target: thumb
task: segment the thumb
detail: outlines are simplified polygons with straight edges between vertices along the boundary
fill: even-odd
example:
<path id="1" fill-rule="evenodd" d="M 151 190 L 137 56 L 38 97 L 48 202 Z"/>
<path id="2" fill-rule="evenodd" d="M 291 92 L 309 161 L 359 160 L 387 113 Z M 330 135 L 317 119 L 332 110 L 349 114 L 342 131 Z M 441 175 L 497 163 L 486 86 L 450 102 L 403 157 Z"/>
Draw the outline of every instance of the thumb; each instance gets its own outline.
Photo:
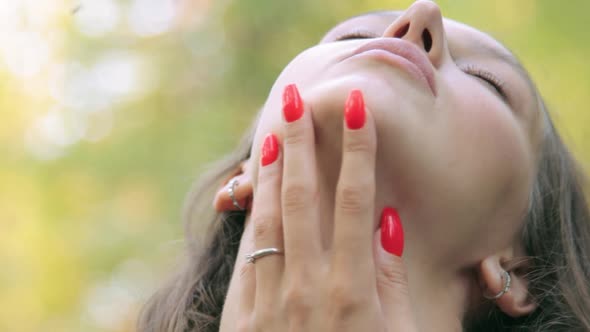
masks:
<path id="1" fill-rule="evenodd" d="M 401 256 L 403 252 L 404 244 L 404 236 L 401 221 L 396 209 L 389 207 L 383 209 L 381 217 L 381 226 L 374 236 L 374 253 L 376 265 L 377 285 L 377 289 L 382 309 L 383 316 L 388 325 L 388 330 L 395 331 L 412 331 L 416 330 L 409 293 L 407 273 L 405 265 Z"/>

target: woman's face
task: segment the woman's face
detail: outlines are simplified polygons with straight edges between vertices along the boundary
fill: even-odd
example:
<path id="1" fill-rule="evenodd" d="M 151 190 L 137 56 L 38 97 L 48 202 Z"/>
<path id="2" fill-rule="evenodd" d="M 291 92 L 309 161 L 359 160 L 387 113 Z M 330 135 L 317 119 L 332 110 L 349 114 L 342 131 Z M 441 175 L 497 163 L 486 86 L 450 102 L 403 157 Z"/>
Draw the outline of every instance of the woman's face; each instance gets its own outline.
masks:
<path id="1" fill-rule="evenodd" d="M 253 159 L 258 160 L 263 137 L 270 131 L 282 135 L 281 95 L 285 85 L 296 83 L 304 100 L 311 108 L 315 126 L 318 167 L 323 188 L 321 196 L 326 224 L 322 224 L 325 242 L 330 242 L 333 199 L 340 164 L 342 124 L 344 104 L 350 89 L 362 89 L 367 106 L 374 115 L 378 133 L 377 186 L 375 224 L 377 228 L 378 214 L 385 205 L 395 206 L 400 212 L 406 233 L 406 257 L 427 258 L 445 264 L 451 261 L 461 265 L 513 244 L 521 225 L 535 171 L 536 153 L 541 126 L 536 95 L 527 75 L 507 49 L 486 34 L 465 25 L 442 18 L 438 7 L 430 1 L 418 1 L 405 12 L 381 12 L 355 17 L 340 24 L 327 33 L 320 44 L 303 52 L 288 65 L 277 80 L 262 111 L 254 142 Z M 257 174 L 257 163 L 252 173 Z"/>

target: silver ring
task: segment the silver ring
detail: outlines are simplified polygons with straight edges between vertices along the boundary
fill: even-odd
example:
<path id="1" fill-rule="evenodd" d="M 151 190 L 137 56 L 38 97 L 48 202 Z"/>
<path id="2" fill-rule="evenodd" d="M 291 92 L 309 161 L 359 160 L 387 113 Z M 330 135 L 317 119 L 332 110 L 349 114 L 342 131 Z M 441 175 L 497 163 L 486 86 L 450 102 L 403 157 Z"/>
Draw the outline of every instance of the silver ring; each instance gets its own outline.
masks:
<path id="1" fill-rule="evenodd" d="M 270 255 L 277 254 L 282 255 L 283 253 L 282 251 L 277 248 L 264 248 L 266 249 L 261 249 L 254 252 L 245 256 L 248 263 L 250 263 L 254 264 L 257 259 Z"/>
<path id="2" fill-rule="evenodd" d="M 227 188 L 230 197 L 232 200 L 234 206 L 238 209 L 242 211 L 245 211 L 246 209 L 240 206 L 238 202 L 235 197 L 235 188 L 239 183 L 237 178 L 233 178 L 229 183 L 228 190 Z"/>
<path id="3" fill-rule="evenodd" d="M 509 272 L 508 271 L 504 271 L 502 278 L 505 282 L 504 287 L 499 293 L 493 296 L 488 296 L 484 294 L 483 293 L 484 298 L 491 300 L 495 300 L 499 298 L 509 291 L 511 284 L 511 277 Z"/>

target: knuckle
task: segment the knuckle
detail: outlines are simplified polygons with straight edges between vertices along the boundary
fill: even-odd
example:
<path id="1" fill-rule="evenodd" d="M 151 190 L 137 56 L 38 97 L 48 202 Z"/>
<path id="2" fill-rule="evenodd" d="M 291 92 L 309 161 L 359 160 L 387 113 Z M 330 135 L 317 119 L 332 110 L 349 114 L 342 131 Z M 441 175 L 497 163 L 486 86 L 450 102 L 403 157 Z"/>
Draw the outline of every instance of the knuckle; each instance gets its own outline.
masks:
<path id="1" fill-rule="evenodd" d="M 341 282 L 335 282 L 329 289 L 328 293 L 328 297 L 332 303 L 340 305 L 353 305 L 357 303 L 357 296 L 352 293 L 354 293 L 351 289 L 349 283 Z"/>
<path id="2" fill-rule="evenodd" d="M 269 237 L 273 237 L 282 232 L 282 225 L 279 218 L 267 216 L 257 216 L 254 220 L 254 235 L 255 241 L 268 238 Z"/>
<path id="3" fill-rule="evenodd" d="M 366 305 L 365 295 L 362 295 L 360 291 L 355 291 L 350 282 L 345 282 L 341 281 L 333 284 L 328 291 L 328 297 L 332 314 L 340 318 L 348 317 L 354 312 Z"/>
<path id="4" fill-rule="evenodd" d="M 249 316 L 240 316 L 236 321 L 236 331 L 239 332 L 252 332 L 252 326 L 251 321 Z"/>
<path id="5" fill-rule="evenodd" d="M 300 124 L 299 121 L 293 123 L 289 123 L 285 124 L 285 134 L 283 138 L 283 145 L 297 145 L 302 144 L 305 140 L 305 127 Z"/>
<path id="6" fill-rule="evenodd" d="M 377 277 L 377 283 L 388 288 L 395 289 L 399 293 L 403 295 L 407 295 L 408 291 L 408 280 L 407 275 L 403 269 L 395 264 L 388 264 L 379 268 L 380 272 Z"/>
<path id="7" fill-rule="evenodd" d="M 371 155 L 374 149 L 374 146 L 368 138 L 363 136 L 357 135 L 352 136 L 354 137 L 348 137 L 345 141 L 343 149 L 345 153 L 359 153 L 367 157 Z"/>
<path id="8" fill-rule="evenodd" d="M 259 170 L 258 181 L 258 185 L 261 186 L 268 184 L 272 184 L 273 181 L 275 181 L 281 177 L 282 173 L 282 169 L 278 167 L 264 167 Z"/>
<path id="9" fill-rule="evenodd" d="M 310 200 L 312 190 L 307 185 L 299 183 L 300 184 L 293 184 L 285 186 L 282 197 L 284 213 L 289 214 L 299 210 L 306 209 Z"/>
<path id="10" fill-rule="evenodd" d="M 284 298 L 284 308 L 291 324 L 297 325 L 307 321 L 311 314 L 313 309 L 311 294 L 303 284 L 304 283 L 294 283 L 285 291 Z"/>
<path id="11" fill-rule="evenodd" d="M 369 203 L 369 197 L 373 197 L 370 194 L 372 189 L 367 185 L 355 186 L 345 185 L 340 188 L 337 192 L 336 199 L 336 203 L 338 207 L 344 211 L 352 213 L 358 213 L 364 211 L 368 207 Z"/>
<path id="12" fill-rule="evenodd" d="M 252 329 L 254 331 L 259 331 L 263 330 L 264 327 L 267 327 L 272 324 L 274 318 L 272 312 L 268 310 L 268 308 L 261 309 L 257 308 L 253 314 L 253 318 Z"/>

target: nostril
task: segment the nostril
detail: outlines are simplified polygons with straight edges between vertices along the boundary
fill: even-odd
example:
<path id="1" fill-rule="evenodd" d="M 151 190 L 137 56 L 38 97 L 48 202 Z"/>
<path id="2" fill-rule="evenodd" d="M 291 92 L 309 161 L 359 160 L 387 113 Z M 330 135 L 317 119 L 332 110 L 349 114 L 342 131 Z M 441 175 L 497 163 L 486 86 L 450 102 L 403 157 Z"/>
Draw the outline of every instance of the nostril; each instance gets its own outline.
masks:
<path id="1" fill-rule="evenodd" d="M 410 23 L 408 23 L 404 25 L 404 26 L 397 30 L 395 34 L 394 35 L 395 38 L 401 38 L 406 35 L 406 34 L 409 30 L 410 26 Z"/>
<path id="2" fill-rule="evenodd" d="M 426 52 L 429 53 L 432 47 L 432 37 L 428 29 L 425 29 L 422 34 L 422 38 L 424 46 Z"/>

